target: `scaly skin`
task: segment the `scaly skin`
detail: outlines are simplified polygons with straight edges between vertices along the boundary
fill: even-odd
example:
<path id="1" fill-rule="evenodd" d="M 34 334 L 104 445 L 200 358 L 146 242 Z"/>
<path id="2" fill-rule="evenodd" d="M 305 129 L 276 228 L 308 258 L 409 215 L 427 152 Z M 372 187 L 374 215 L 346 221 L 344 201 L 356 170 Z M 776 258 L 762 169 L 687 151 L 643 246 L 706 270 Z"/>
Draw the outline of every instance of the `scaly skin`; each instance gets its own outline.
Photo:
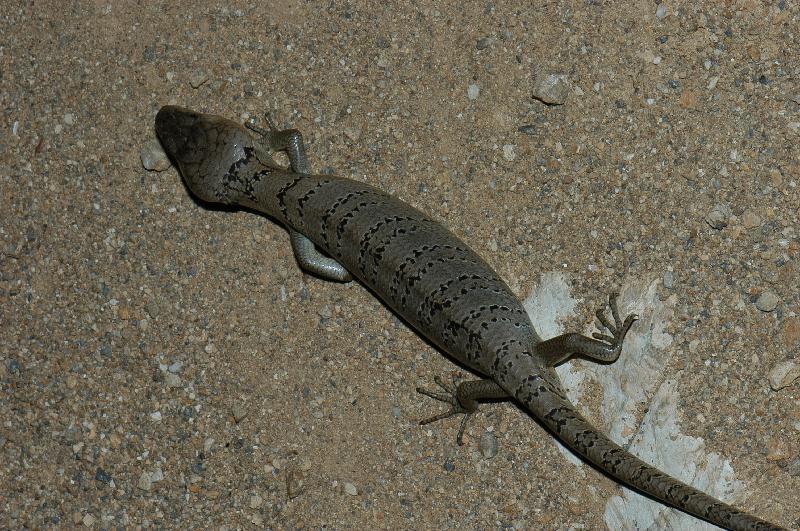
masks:
<path id="1" fill-rule="evenodd" d="M 264 147 L 241 125 L 221 117 L 196 113 L 179 107 L 162 107 L 156 118 L 156 132 L 193 194 L 205 201 L 252 208 L 275 218 L 300 240 L 307 238 L 334 260 L 314 253 L 313 246 L 294 246 L 301 265 L 328 279 L 348 280 L 351 273 L 424 336 L 454 358 L 487 377 L 486 381 L 466 382 L 443 393 L 422 392 L 451 404 L 451 410 L 431 420 L 459 413 L 471 414 L 481 398 L 514 397 L 566 445 L 615 479 L 683 511 L 727 529 L 744 530 L 782 529 L 737 509 L 680 482 L 633 456 L 592 427 L 567 399 L 553 365 L 575 354 L 606 362 L 617 359 L 625 335 L 636 316 L 620 319 L 612 296 L 613 324 L 599 311 L 598 316 L 609 334 L 595 334 L 594 339 L 570 333 L 543 342 L 537 334 L 520 302 L 503 280 L 470 248 L 439 223 L 404 202 L 369 185 L 341 177 L 309 175 L 301 138 L 297 131 L 260 131 L 269 146 Z M 283 169 L 271 160 L 267 148 L 287 150 L 294 171 Z"/>

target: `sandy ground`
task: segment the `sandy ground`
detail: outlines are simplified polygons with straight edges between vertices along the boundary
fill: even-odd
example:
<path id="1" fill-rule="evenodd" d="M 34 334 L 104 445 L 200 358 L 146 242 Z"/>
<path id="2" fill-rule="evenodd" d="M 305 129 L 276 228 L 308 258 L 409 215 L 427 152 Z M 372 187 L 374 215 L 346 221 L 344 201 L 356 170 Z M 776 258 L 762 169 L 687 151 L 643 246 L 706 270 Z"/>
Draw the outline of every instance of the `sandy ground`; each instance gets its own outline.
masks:
<path id="1" fill-rule="evenodd" d="M 488 260 L 523 298 L 547 271 L 567 274 L 580 306 L 565 328 L 582 331 L 610 289 L 634 281 L 659 281 L 659 297 L 677 301 L 670 327 L 673 357 L 662 373 L 681 389 L 682 429 L 728 459 L 745 486 L 736 505 L 787 527 L 800 527 L 800 383 L 770 386 L 769 373 L 800 364 L 800 81 L 800 11 L 794 2 L 624 3 L 582 2 L 391 2 L 232 3 L 194 7 L 194 2 L 5 2 L 0 17 L 0 97 L 3 111 L 0 164 L 0 527 L 333 528 L 603 529 L 605 501 L 620 491 L 611 479 L 567 461 L 541 427 L 512 404 L 488 404 L 470 426 L 464 447 L 455 446 L 456 420 L 422 428 L 416 423 L 440 407 L 418 397 L 413 388 L 459 370 L 401 323 L 361 286 L 327 283 L 298 271 L 284 229 L 254 214 L 207 209 L 192 201 L 175 170 L 145 171 L 139 153 L 154 138 L 153 119 L 161 104 L 175 103 L 241 120 L 270 111 L 277 122 L 303 130 L 312 166 L 371 183 L 400 196 L 448 225 Z M 537 74 L 565 74 L 568 86 L 564 105 L 548 106 L 532 97 Z M 497 438 L 499 455 L 485 458 L 478 442 L 486 432 Z"/>

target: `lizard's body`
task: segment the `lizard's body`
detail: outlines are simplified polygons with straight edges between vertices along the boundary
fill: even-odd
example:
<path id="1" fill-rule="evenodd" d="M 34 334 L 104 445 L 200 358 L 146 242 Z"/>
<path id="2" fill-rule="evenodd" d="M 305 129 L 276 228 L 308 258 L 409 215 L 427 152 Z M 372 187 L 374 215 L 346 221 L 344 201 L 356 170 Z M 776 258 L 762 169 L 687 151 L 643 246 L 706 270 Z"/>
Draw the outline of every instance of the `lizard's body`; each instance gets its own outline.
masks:
<path id="1" fill-rule="evenodd" d="M 596 430 L 568 401 L 553 366 L 574 354 L 606 362 L 615 360 L 621 349 L 622 341 L 635 316 L 620 320 L 612 299 L 613 324 L 602 315 L 598 316 L 611 335 L 595 335 L 595 339 L 569 333 L 542 342 L 515 294 L 475 252 L 440 224 L 408 204 L 367 184 L 340 177 L 310 175 L 299 133 L 293 130 L 261 132 L 272 150 L 285 149 L 291 162 L 291 171 L 274 164 L 267 148 L 256 142 L 245 128 L 225 118 L 197 113 L 177 107 L 162 107 L 156 118 L 156 132 L 192 192 L 204 201 L 249 207 L 273 217 L 288 228 L 296 255 L 302 267 L 328 279 L 346 281 L 351 273 L 424 336 L 461 363 L 484 375 L 488 380 L 462 383 L 450 397 L 441 394 L 425 393 L 453 404 L 450 413 L 472 413 L 480 399 L 513 397 L 572 449 L 614 478 L 675 507 L 720 526 L 732 529 L 781 529 L 742 512 L 676 480 L 636 458 Z M 315 246 L 329 256 L 320 255 Z"/>

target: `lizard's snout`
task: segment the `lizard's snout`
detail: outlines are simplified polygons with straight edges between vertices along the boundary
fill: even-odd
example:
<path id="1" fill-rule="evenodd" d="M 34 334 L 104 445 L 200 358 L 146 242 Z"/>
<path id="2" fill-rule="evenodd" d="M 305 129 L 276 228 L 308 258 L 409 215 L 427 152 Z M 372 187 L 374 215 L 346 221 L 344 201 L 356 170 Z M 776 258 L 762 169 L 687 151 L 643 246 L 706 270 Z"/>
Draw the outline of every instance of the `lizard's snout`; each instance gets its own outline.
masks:
<path id="1" fill-rule="evenodd" d="M 213 164 L 209 165 L 210 148 L 209 130 L 207 126 L 208 118 L 201 114 L 179 106 L 164 106 L 158 112 L 155 119 L 155 131 L 166 153 L 178 170 L 188 187 L 194 195 L 205 201 L 212 202 L 219 202 L 220 198 L 214 192 L 214 179 L 218 174 Z"/>
<path id="2" fill-rule="evenodd" d="M 180 166 L 185 163 L 193 162 L 198 152 L 197 147 L 197 130 L 194 126 L 200 117 L 198 113 L 176 106 L 163 106 L 157 114 L 155 121 L 155 129 L 158 137 L 168 156 Z"/>

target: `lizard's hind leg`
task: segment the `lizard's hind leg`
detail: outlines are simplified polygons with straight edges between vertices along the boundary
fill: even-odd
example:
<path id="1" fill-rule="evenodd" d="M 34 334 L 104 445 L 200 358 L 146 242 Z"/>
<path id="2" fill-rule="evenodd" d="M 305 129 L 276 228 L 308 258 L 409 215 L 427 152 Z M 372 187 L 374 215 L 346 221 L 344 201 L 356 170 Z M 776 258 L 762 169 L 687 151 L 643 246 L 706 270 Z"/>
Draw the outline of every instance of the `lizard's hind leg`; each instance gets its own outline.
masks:
<path id="1" fill-rule="evenodd" d="M 509 399 L 510 395 L 495 382 L 489 379 L 475 380 L 458 382 L 454 377 L 452 384 L 446 384 L 437 376 L 433 381 L 445 392 L 436 392 L 417 387 L 417 392 L 445 403 L 450 404 L 450 409 L 432 417 L 420 421 L 420 425 L 426 424 L 461 414 L 463 415 L 456 440 L 459 445 L 463 445 L 463 436 L 467 422 L 471 415 L 479 410 L 479 400 L 498 399 Z"/>
<path id="2" fill-rule="evenodd" d="M 611 363 L 617 360 L 620 354 L 625 337 L 633 323 L 639 318 L 634 314 L 628 315 L 623 321 L 620 317 L 617 301 L 618 293 L 611 293 L 608 304 L 611 310 L 613 324 L 605 314 L 605 309 L 601 309 L 596 312 L 596 316 L 600 324 L 599 329 L 603 332 L 594 332 L 591 338 L 575 333 L 567 333 L 543 341 L 534 347 L 534 354 L 540 357 L 549 365 L 556 365 L 575 355 L 581 356 L 602 363 Z"/>

